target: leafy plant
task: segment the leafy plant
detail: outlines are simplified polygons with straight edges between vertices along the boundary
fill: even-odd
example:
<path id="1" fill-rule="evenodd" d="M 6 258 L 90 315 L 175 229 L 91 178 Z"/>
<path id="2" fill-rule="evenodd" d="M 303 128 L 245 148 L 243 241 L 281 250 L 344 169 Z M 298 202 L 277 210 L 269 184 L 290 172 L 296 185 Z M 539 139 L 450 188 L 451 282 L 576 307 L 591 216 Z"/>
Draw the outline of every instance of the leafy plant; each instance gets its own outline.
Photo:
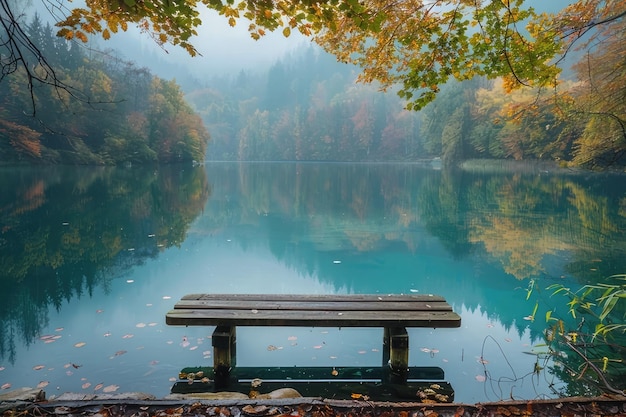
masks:
<path id="1" fill-rule="evenodd" d="M 626 325 L 623 321 L 626 317 L 626 273 L 609 277 L 606 283 L 587 285 L 575 291 L 560 284 L 555 284 L 548 287 L 554 295 L 562 295 L 570 299 L 567 303 L 570 319 L 554 317 L 554 311 L 549 311 L 546 315 L 546 321 L 550 324 L 545 333 L 546 341 L 555 359 L 555 371 L 563 378 L 568 376 L 579 385 L 573 394 L 588 395 L 597 390 L 608 393 L 624 394 L 626 386 Z"/>

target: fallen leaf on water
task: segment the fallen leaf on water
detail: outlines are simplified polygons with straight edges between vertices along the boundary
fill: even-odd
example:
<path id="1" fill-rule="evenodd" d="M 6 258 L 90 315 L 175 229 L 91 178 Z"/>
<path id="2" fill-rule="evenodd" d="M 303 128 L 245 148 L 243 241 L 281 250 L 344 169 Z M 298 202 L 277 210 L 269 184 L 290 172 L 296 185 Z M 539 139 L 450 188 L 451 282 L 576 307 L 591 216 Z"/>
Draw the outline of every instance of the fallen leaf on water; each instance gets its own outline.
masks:
<path id="1" fill-rule="evenodd" d="M 339 373 L 334 367 L 331 372 L 332 377 L 333 376 L 337 376 Z"/>
<path id="2" fill-rule="evenodd" d="M 117 391 L 119 388 L 119 386 L 117 385 L 110 385 L 103 388 L 103 392 L 104 392 L 108 393 Z"/>
<path id="3" fill-rule="evenodd" d="M 199 346 L 192 346 L 192 347 L 188 349 L 191 351 L 196 350 L 198 347 Z"/>
<path id="4" fill-rule="evenodd" d="M 128 339 L 134 337 L 134 335 L 132 334 L 126 334 L 121 337 L 124 339 Z"/>
<path id="5" fill-rule="evenodd" d="M 49 339 L 53 337 L 53 335 L 42 335 L 44 336 L 40 336 L 39 339 L 41 340 L 45 340 Z"/>
<path id="6" fill-rule="evenodd" d="M 42 388 L 46 387 L 49 383 L 49 381 L 40 381 L 38 385 L 37 384 L 37 388 Z"/>
<path id="7" fill-rule="evenodd" d="M 361 350 L 356 353 L 361 354 L 365 354 L 368 352 L 364 350 Z"/>
<path id="8" fill-rule="evenodd" d="M 43 365 L 37 365 L 33 367 L 33 370 L 40 370 L 46 367 Z"/>
<path id="9" fill-rule="evenodd" d="M 11 384 L 10 383 L 6 383 L 1 386 L 0 385 L 0 389 L 5 390 L 11 388 Z"/>
<path id="10" fill-rule="evenodd" d="M 100 314 L 101 313 L 105 310 L 99 309 L 95 311 L 97 312 L 96 313 Z"/>
<path id="11" fill-rule="evenodd" d="M 94 388 L 94 391 L 97 391 L 101 389 L 104 385 L 101 383 L 97 384 Z"/>
<path id="12" fill-rule="evenodd" d="M 58 332 L 62 331 L 65 329 L 62 327 L 58 327 L 60 328 L 56 328 L 55 331 Z"/>
<path id="13" fill-rule="evenodd" d="M 138 323 L 136 325 L 137 328 L 142 328 L 146 327 L 146 324 L 142 322 Z"/>
<path id="14" fill-rule="evenodd" d="M 159 323 L 154 322 L 150 322 L 152 323 L 148 323 L 148 326 L 152 327 L 157 325 Z"/>
<path id="15" fill-rule="evenodd" d="M 429 353 L 431 350 L 428 348 L 424 347 L 419 350 L 426 353 Z"/>
<path id="16" fill-rule="evenodd" d="M 114 356 L 120 356 L 128 352 L 125 350 L 120 350 L 116 352 L 115 352 Z"/>
<path id="17" fill-rule="evenodd" d="M 1 366 L 0 367 L 0 371 L 6 370 L 5 369 L 5 367 Z"/>
<path id="18" fill-rule="evenodd" d="M 162 298 L 163 300 L 167 300 L 171 299 L 171 296 L 163 296 Z"/>
<path id="19" fill-rule="evenodd" d="M 297 336 L 289 336 L 288 339 L 290 341 L 294 341 L 298 339 Z"/>
<path id="20" fill-rule="evenodd" d="M 312 347 L 315 349 L 322 349 L 323 346 L 321 345 L 317 345 Z"/>
<path id="21" fill-rule="evenodd" d="M 185 348 L 190 345 L 190 343 L 187 338 L 186 336 L 183 336 L 182 340 L 180 344 L 181 347 Z"/>
<path id="22" fill-rule="evenodd" d="M 268 345 L 267 350 L 269 351 L 273 351 L 277 350 L 277 347 L 273 345 Z"/>
<path id="23" fill-rule="evenodd" d="M 83 388 L 81 389 L 86 389 L 90 387 L 91 385 L 91 383 L 87 382 L 85 383 L 83 383 L 81 387 Z"/>
<path id="24" fill-rule="evenodd" d="M 86 345 L 86 342 L 79 342 L 73 345 L 75 346 L 73 347 L 80 348 Z"/>
<path id="25" fill-rule="evenodd" d="M 485 375 L 476 375 L 475 378 L 478 382 L 482 382 L 486 381 L 486 379 Z"/>
<path id="26" fill-rule="evenodd" d="M 359 399 L 363 397 L 363 395 L 359 393 L 352 393 L 351 396 L 351 398 L 355 399 Z"/>
<path id="27" fill-rule="evenodd" d="M 107 337 L 111 336 L 111 333 L 109 332 L 107 332 L 102 336 Z"/>

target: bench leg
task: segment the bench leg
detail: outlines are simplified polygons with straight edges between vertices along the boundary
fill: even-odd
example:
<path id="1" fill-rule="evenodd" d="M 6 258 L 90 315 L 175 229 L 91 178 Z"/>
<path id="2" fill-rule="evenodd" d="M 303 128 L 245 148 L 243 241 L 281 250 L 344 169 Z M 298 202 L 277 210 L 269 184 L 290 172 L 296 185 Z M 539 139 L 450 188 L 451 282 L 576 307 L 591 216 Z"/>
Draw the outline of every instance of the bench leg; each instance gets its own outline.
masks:
<path id="1" fill-rule="evenodd" d="M 407 383 L 409 351 L 409 340 L 406 328 L 401 327 L 384 328 L 383 353 L 383 374 L 389 383 L 400 384 Z"/>
<path id="2" fill-rule="evenodd" d="M 230 372 L 236 363 L 236 326 L 217 326 L 212 335 L 212 342 L 214 358 L 214 373 L 215 387 L 220 389 L 228 386 L 230 377 Z"/>

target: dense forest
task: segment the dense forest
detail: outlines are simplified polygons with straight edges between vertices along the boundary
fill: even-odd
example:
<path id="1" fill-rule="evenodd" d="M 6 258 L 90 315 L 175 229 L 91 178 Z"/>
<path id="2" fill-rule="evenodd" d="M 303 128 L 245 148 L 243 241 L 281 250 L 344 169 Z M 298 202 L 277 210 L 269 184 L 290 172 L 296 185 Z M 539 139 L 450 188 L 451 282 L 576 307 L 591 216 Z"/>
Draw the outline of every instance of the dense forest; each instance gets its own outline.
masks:
<path id="1" fill-rule="evenodd" d="M 375 84 L 355 84 L 359 68 L 336 62 L 336 58 L 312 46 L 284 57 L 263 74 L 245 72 L 207 81 L 207 88 L 191 91 L 186 97 L 202 117 L 213 137 L 206 158 L 216 160 L 411 161 L 441 157 L 445 164 L 454 164 L 473 158 L 555 161 L 562 165 L 598 168 L 623 164 L 626 147 L 626 90 L 623 80 L 621 45 L 614 36 L 588 54 L 579 56 L 579 60 L 567 74 L 569 79 L 549 90 L 528 88 L 512 90 L 502 79 L 490 80 L 478 77 L 463 82 L 451 82 L 442 87 L 435 101 L 418 112 L 405 110 L 405 104 L 394 91 L 381 92 Z M 623 31 L 623 23 L 615 23 Z"/>
<path id="2" fill-rule="evenodd" d="M 623 46 L 617 33 L 623 33 L 626 26 L 621 18 L 606 26 L 585 54 L 569 54 L 575 63 L 560 83 L 549 89 L 528 87 L 516 90 L 503 79 L 488 80 L 478 76 L 463 82 L 450 82 L 438 88 L 437 99 L 420 111 L 406 111 L 406 103 L 393 88 L 383 93 L 377 84 L 356 83 L 361 68 L 337 62 L 336 57 L 311 44 L 287 55 L 267 69 L 248 70 L 206 78 L 182 88 L 176 82 L 159 79 L 147 69 L 116 57 L 115 52 L 104 53 L 84 48 L 82 44 L 57 37 L 52 27 L 35 16 L 26 27 L 27 34 L 40 49 L 56 76 L 47 84 L 31 79 L 32 74 L 17 66 L 15 72 L 4 78 L 0 98 L 0 158 L 6 162 L 78 163 L 82 164 L 161 163 L 197 160 L 416 161 L 440 157 L 447 166 L 475 158 L 555 161 L 564 166 L 599 168 L 623 165 L 626 146 L 626 87 L 623 70 Z M 35 69 L 45 64 L 34 56 L 24 57 Z"/>
<path id="3" fill-rule="evenodd" d="M 53 28 L 36 14 L 24 28 L 26 34 L 39 49 L 21 57 L 36 73 L 53 69 L 55 77 L 45 78 L 43 83 L 32 79 L 32 74 L 17 66 L 9 77 L 3 77 L 0 93 L 0 159 L 4 162 L 96 164 L 162 163 L 203 160 L 209 136 L 201 120 L 184 100 L 182 91 L 175 81 L 167 81 L 155 76 L 147 69 L 118 58 L 113 54 L 86 49 L 83 45 L 57 37 Z M 39 51 L 46 57 L 46 62 L 36 59 Z"/>

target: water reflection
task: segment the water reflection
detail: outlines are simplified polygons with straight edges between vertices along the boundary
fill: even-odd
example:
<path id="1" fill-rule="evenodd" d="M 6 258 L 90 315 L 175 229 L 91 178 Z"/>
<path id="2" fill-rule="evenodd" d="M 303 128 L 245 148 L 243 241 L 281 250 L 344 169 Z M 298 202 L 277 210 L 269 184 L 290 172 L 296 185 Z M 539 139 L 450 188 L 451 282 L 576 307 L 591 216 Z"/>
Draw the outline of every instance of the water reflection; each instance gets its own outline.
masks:
<path id="1" fill-rule="evenodd" d="M 81 391 L 81 381 L 57 371 L 69 362 L 84 365 L 74 373 L 89 373 L 127 389 L 165 394 L 171 384 L 169 380 L 180 368 L 210 362 L 209 329 L 182 329 L 163 326 L 163 317 L 178 296 L 195 292 L 352 292 L 361 293 L 422 292 L 443 294 L 463 318 L 463 329 L 418 332 L 411 350 L 412 363 L 442 366 L 457 392 L 456 401 L 480 401 L 510 397 L 531 398 L 552 393 L 553 375 L 541 374 L 541 380 L 533 381 L 536 357 L 528 354 L 541 337 L 546 322 L 526 320 L 539 299 L 538 318 L 555 302 L 541 289 L 557 281 L 576 287 L 625 271 L 626 187 L 620 176 L 531 173 L 446 172 L 405 164 L 215 164 L 198 169 L 135 170 L 62 168 L 5 172 L 0 183 L 2 224 L 0 263 L 3 288 L 0 307 L 0 358 L 16 364 L 6 370 L 17 385 L 44 378 L 31 369 L 45 356 L 55 360 L 45 377 L 60 390 Z M 365 331 L 346 336 L 346 330 L 305 330 L 298 335 L 298 346 L 288 344 L 292 329 L 250 329 L 238 333 L 241 365 L 333 364 L 340 358 L 344 365 L 377 364 L 378 334 Z M 68 340 L 46 346 L 40 335 L 62 335 Z M 178 344 L 183 335 L 195 343 L 184 349 Z M 531 280 L 537 289 L 527 301 L 526 291 Z M 278 353 L 264 350 L 267 345 L 286 347 Z M 486 366 L 493 379 L 479 382 Z M 323 341 L 324 351 L 312 350 Z M 75 348 L 83 340 L 87 346 Z"/>
<path id="2" fill-rule="evenodd" d="M 2 219 L 2 233 L 0 237 L 0 280 L 3 290 L 0 297 L 0 358 L 7 357 L 10 362 L 15 361 L 17 339 L 27 347 L 40 336 L 43 328 L 48 324 L 48 308 L 51 304 L 59 311 L 63 302 L 93 294 L 94 288 L 99 286 L 107 292 L 112 280 L 129 272 L 133 267 L 157 256 L 163 249 L 183 242 L 190 223 L 200 213 L 210 193 L 204 169 L 184 169 L 172 167 L 134 169 L 57 167 L 39 168 L 21 168 L 4 168 L 0 188 L 0 215 Z"/>

